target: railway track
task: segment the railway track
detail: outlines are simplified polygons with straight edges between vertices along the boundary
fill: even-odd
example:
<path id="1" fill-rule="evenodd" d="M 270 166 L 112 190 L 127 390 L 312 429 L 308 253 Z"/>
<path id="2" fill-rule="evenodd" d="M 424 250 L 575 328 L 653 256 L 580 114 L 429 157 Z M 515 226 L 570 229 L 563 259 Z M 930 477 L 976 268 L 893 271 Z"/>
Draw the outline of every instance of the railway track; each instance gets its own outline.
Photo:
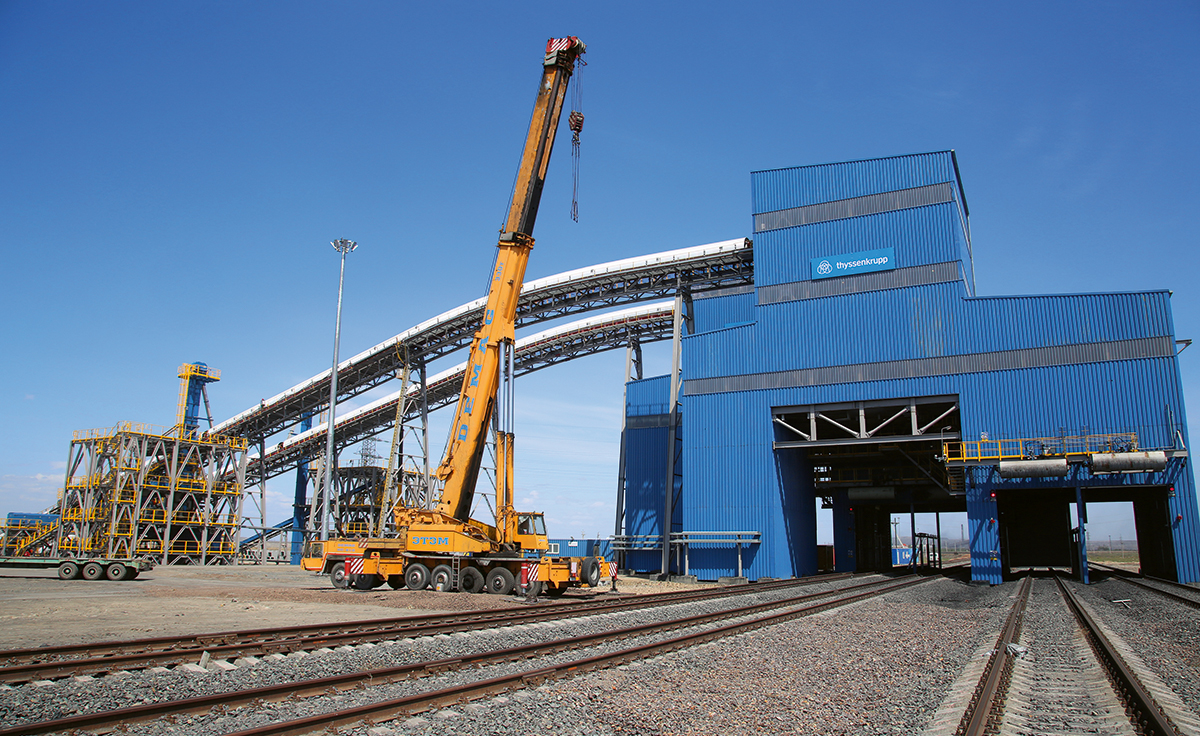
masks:
<path id="1" fill-rule="evenodd" d="M 1145 683 L 1158 683 L 1158 679 L 1145 670 L 1132 668 L 1102 625 L 1058 574 L 1027 577 L 1023 580 L 1012 609 L 973 696 L 955 733 L 961 736 L 982 736 L 986 734 L 1063 734 L 1082 733 L 1115 734 L 1133 733 L 1161 736 L 1195 733 L 1200 721 L 1195 715 L 1177 707 L 1178 701 L 1161 683 L 1149 688 Z"/>
<path id="2" fill-rule="evenodd" d="M 1193 608 L 1200 609 L 1200 589 L 1161 578 L 1143 575 L 1111 566 L 1090 562 L 1090 566 L 1124 582 L 1155 593 Z"/>
<path id="3" fill-rule="evenodd" d="M 527 609 L 480 610 L 449 614 L 395 617 L 342 623 L 221 632 L 180 637 L 162 637 L 79 645 L 0 651 L 0 683 L 9 684 L 62 677 L 103 674 L 115 671 L 197 663 L 204 657 L 222 660 L 355 645 L 392 639 L 456 633 L 504 625 L 516 625 L 718 598 L 787 589 L 851 578 L 847 573 L 745 585 L 570 603 L 558 603 Z"/>
<path id="4" fill-rule="evenodd" d="M 403 694 L 384 693 L 349 708 L 285 720 L 239 732 L 243 734 L 300 734 L 362 722 L 371 723 L 530 686 L 598 668 L 620 664 L 864 600 L 934 579 L 911 576 L 898 579 L 879 579 L 813 593 L 799 593 L 774 600 L 549 640 L 503 649 L 484 648 L 469 655 L 416 662 L 320 678 L 74 716 L 0 729 L 0 736 L 60 732 L 76 730 L 106 731 L 157 718 L 177 719 L 186 714 L 223 713 L 239 707 L 249 709 L 318 694 L 331 694 L 409 686 Z M 448 687 L 420 688 L 406 681 L 446 677 L 449 672 L 466 679 Z M 582 649 L 584 656 L 570 658 L 563 653 Z M 475 671 L 478 676 L 465 677 L 467 671 Z M 337 697 L 321 700 L 327 704 Z M 269 720 L 280 720 L 275 713 Z"/>

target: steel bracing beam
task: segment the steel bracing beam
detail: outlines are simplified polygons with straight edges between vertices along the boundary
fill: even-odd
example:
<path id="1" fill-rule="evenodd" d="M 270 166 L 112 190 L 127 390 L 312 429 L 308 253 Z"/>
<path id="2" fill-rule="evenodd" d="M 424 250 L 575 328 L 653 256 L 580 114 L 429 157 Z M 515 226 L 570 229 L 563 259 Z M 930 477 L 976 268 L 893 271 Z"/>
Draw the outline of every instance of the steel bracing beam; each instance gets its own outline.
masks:
<path id="1" fill-rule="evenodd" d="M 644 343 L 670 338 L 673 324 L 673 304 L 668 302 L 631 308 L 582 320 L 518 340 L 516 355 L 516 375 L 523 375 L 582 356 L 626 346 L 632 338 Z M 248 484 L 258 481 L 262 472 L 268 478 L 290 470 L 301 459 L 319 454 L 326 429 L 324 423 L 265 449 L 266 463 L 260 464 L 258 456 L 250 456 L 246 474 Z M 343 447 L 393 428 L 401 395 L 397 393 L 337 417 L 335 424 L 335 446 Z M 429 378 L 427 387 L 429 411 L 449 405 L 458 398 L 464 363 Z M 420 402 L 411 402 L 411 412 L 421 411 Z"/>
<path id="2" fill-rule="evenodd" d="M 681 288 L 693 293 L 753 283 L 752 242 L 745 238 L 600 264 L 525 283 L 517 308 L 517 326 L 527 326 L 589 311 L 672 297 Z M 356 396 L 394 378 L 402 368 L 400 357 L 406 347 L 411 358 L 429 362 L 467 346 L 482 319 L 484 300 L 479 299 L 422 323 L 339 364 L 338 369 L 338 402 Z M 213 433 L 252 438 L 272 436 L 299 421 L 305 413 L 318 414 L 327 408 L 331 373 L 327 370 L 215 426 Z"/>

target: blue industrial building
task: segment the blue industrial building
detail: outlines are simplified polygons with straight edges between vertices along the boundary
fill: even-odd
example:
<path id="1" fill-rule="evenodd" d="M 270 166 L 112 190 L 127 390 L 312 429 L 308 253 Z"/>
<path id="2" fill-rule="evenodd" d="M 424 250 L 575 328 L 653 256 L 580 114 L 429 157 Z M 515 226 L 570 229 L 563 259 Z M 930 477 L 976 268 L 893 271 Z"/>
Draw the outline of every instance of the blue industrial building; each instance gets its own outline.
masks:
<path id="1" fill-rule="evenodd" d="M 1079 542 L 1088 502 L 1132 501 L 1144 572 L 1182 581 L 1200 581 L 1200 526 L 1168 291 L 995 297 L 976 295 L 968 210 L 955 155 L 943 152 L 753 172 L 754 285 L 690 295 L 689 328 L 682 337 L 678 405 L 672 401 L 670 375 L 630 382 L 626 398 L 624 528 L 627 568 L 661 572 L 663 521 L 670 508 L 670 571 L 708 579 L 741 574 L 751 579 L 813 574 L 817 571 L 816 501 L 832 507 L 837 570 L 877 570 L 891 567 L 891 513 L 967 511 L 973 580 L 999 583 L 1013 567 L 1074 565 L 1086 575 L 1086 548 Z"/>

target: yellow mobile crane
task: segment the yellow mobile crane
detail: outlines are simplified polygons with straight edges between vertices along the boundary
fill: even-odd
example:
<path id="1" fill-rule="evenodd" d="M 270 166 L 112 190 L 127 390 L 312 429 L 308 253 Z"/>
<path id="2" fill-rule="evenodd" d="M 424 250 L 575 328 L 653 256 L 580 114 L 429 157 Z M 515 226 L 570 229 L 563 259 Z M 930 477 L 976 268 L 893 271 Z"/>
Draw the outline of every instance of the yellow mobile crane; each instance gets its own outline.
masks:
<path id="1" fill-rule="evenodd" d="M 548 40 L 537 98 L 505 227 L 501 234 L 482 323 L 474 336 L 445 456 L 435 475 L 444 484 L 440 499 L 433 510 L 398 506 L 394 514 L 398 537 L 331 540 L 323 545 L 312 544 L 303 562 L 305 569 L 328 572 L 335 586 L 374 587 L 387 581 L 393 588 L 457 590 L 503 594 L 512 592 L 525 564 L 531 589 L 559 595 L 571 586 L 596 586 L 607 568 L 602 557 L 552 558 L 543 556 L 549 547 L 542 513 L 516 513 L 513 504 L 513 381 L 516 307 L 533 241 L 532 235 L 541 194 L 570 77 L 586 46 L 575 37 Z M 489 427 L 497 416 L 496 463 L 496 526 L 469 518 Z M 572 127 L 577 131 L 583 116 L 572 115 Z"/>

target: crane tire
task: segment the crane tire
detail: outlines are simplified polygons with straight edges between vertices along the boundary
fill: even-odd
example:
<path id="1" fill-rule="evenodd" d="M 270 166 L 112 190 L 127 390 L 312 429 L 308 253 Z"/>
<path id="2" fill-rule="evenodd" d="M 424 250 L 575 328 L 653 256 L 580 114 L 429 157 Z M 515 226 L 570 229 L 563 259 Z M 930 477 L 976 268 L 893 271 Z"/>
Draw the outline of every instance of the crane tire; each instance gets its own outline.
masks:
<path id="1" fill-rule="evenodd" d="M 440 590 L 444 592 L 450 592 L 454 591 L 453 581 L 454 575 L 453 570 L 449 565 L 441 564 L 434 567 L 430 574 L 430 585 L 435 590 Z"/>
<path id="2" fill-rule="evenodd" d="M 430 576 L 429 569 L 424 565 L 420 563 L 413 563 L 405 567 L 404 573 L 404 577 L 406 585 L 409 590 L 423 590 L 428 586 Z"/>
<path id="3" fill-rule="evenodd" d="M 581 581 L 588 585 L 594 587 L 599 583 L 601 575 L 599 561 L 594 557 L 588 557 L 583 560 L 581 574 Z"/>
<path id="4" fill-rule="evenodd" d="M 462 570 L 460 577 L 460 590 L 465 593 L 476 594 L 482 591 L 485 585 L 485 579 L 483 574 L 477 569 L 473 567 L 468 567 Z"/>
<path id="5" fill-rule="evenodd" d="M 349 585 L 349 581 L 346 574 L 344 562 L 338 562 L 332 566 L 329 574 L 331 583 L 335 588 L 342 589 L 346 589 Z"/>
<path id="6" fill-rule="evenodd" d="M 104 567 L 96 562 L 88 562 L 82 566 L 82 577 L 86 580 L 92 581 L 100 579 L 104 573 Z"/>
<path id="7" fill-rule="evenodd" d="M 60 564 L 58 568 L 58 577 L 63 580 L 72 580 L 80 577 L 80 567 L 77 563 L 68 561 Z"/>
<path id="8" fill-rule="evenodd" d="M 406 588 L 406 584 L 403 575 L 399 574 L 395 574 L 387 576 L 387 583 L 393 590 L 400 590 Z"/>
<path id="9" fill-rule="evenodd" d="M 515 584 L 515 579 L 513 573 L 507 569 L 502 567 L 497 567 L 489 572 L 486 578 L 486 588 L 488 593 L 499 595 L 506 595 L 512 592 Z"/>

